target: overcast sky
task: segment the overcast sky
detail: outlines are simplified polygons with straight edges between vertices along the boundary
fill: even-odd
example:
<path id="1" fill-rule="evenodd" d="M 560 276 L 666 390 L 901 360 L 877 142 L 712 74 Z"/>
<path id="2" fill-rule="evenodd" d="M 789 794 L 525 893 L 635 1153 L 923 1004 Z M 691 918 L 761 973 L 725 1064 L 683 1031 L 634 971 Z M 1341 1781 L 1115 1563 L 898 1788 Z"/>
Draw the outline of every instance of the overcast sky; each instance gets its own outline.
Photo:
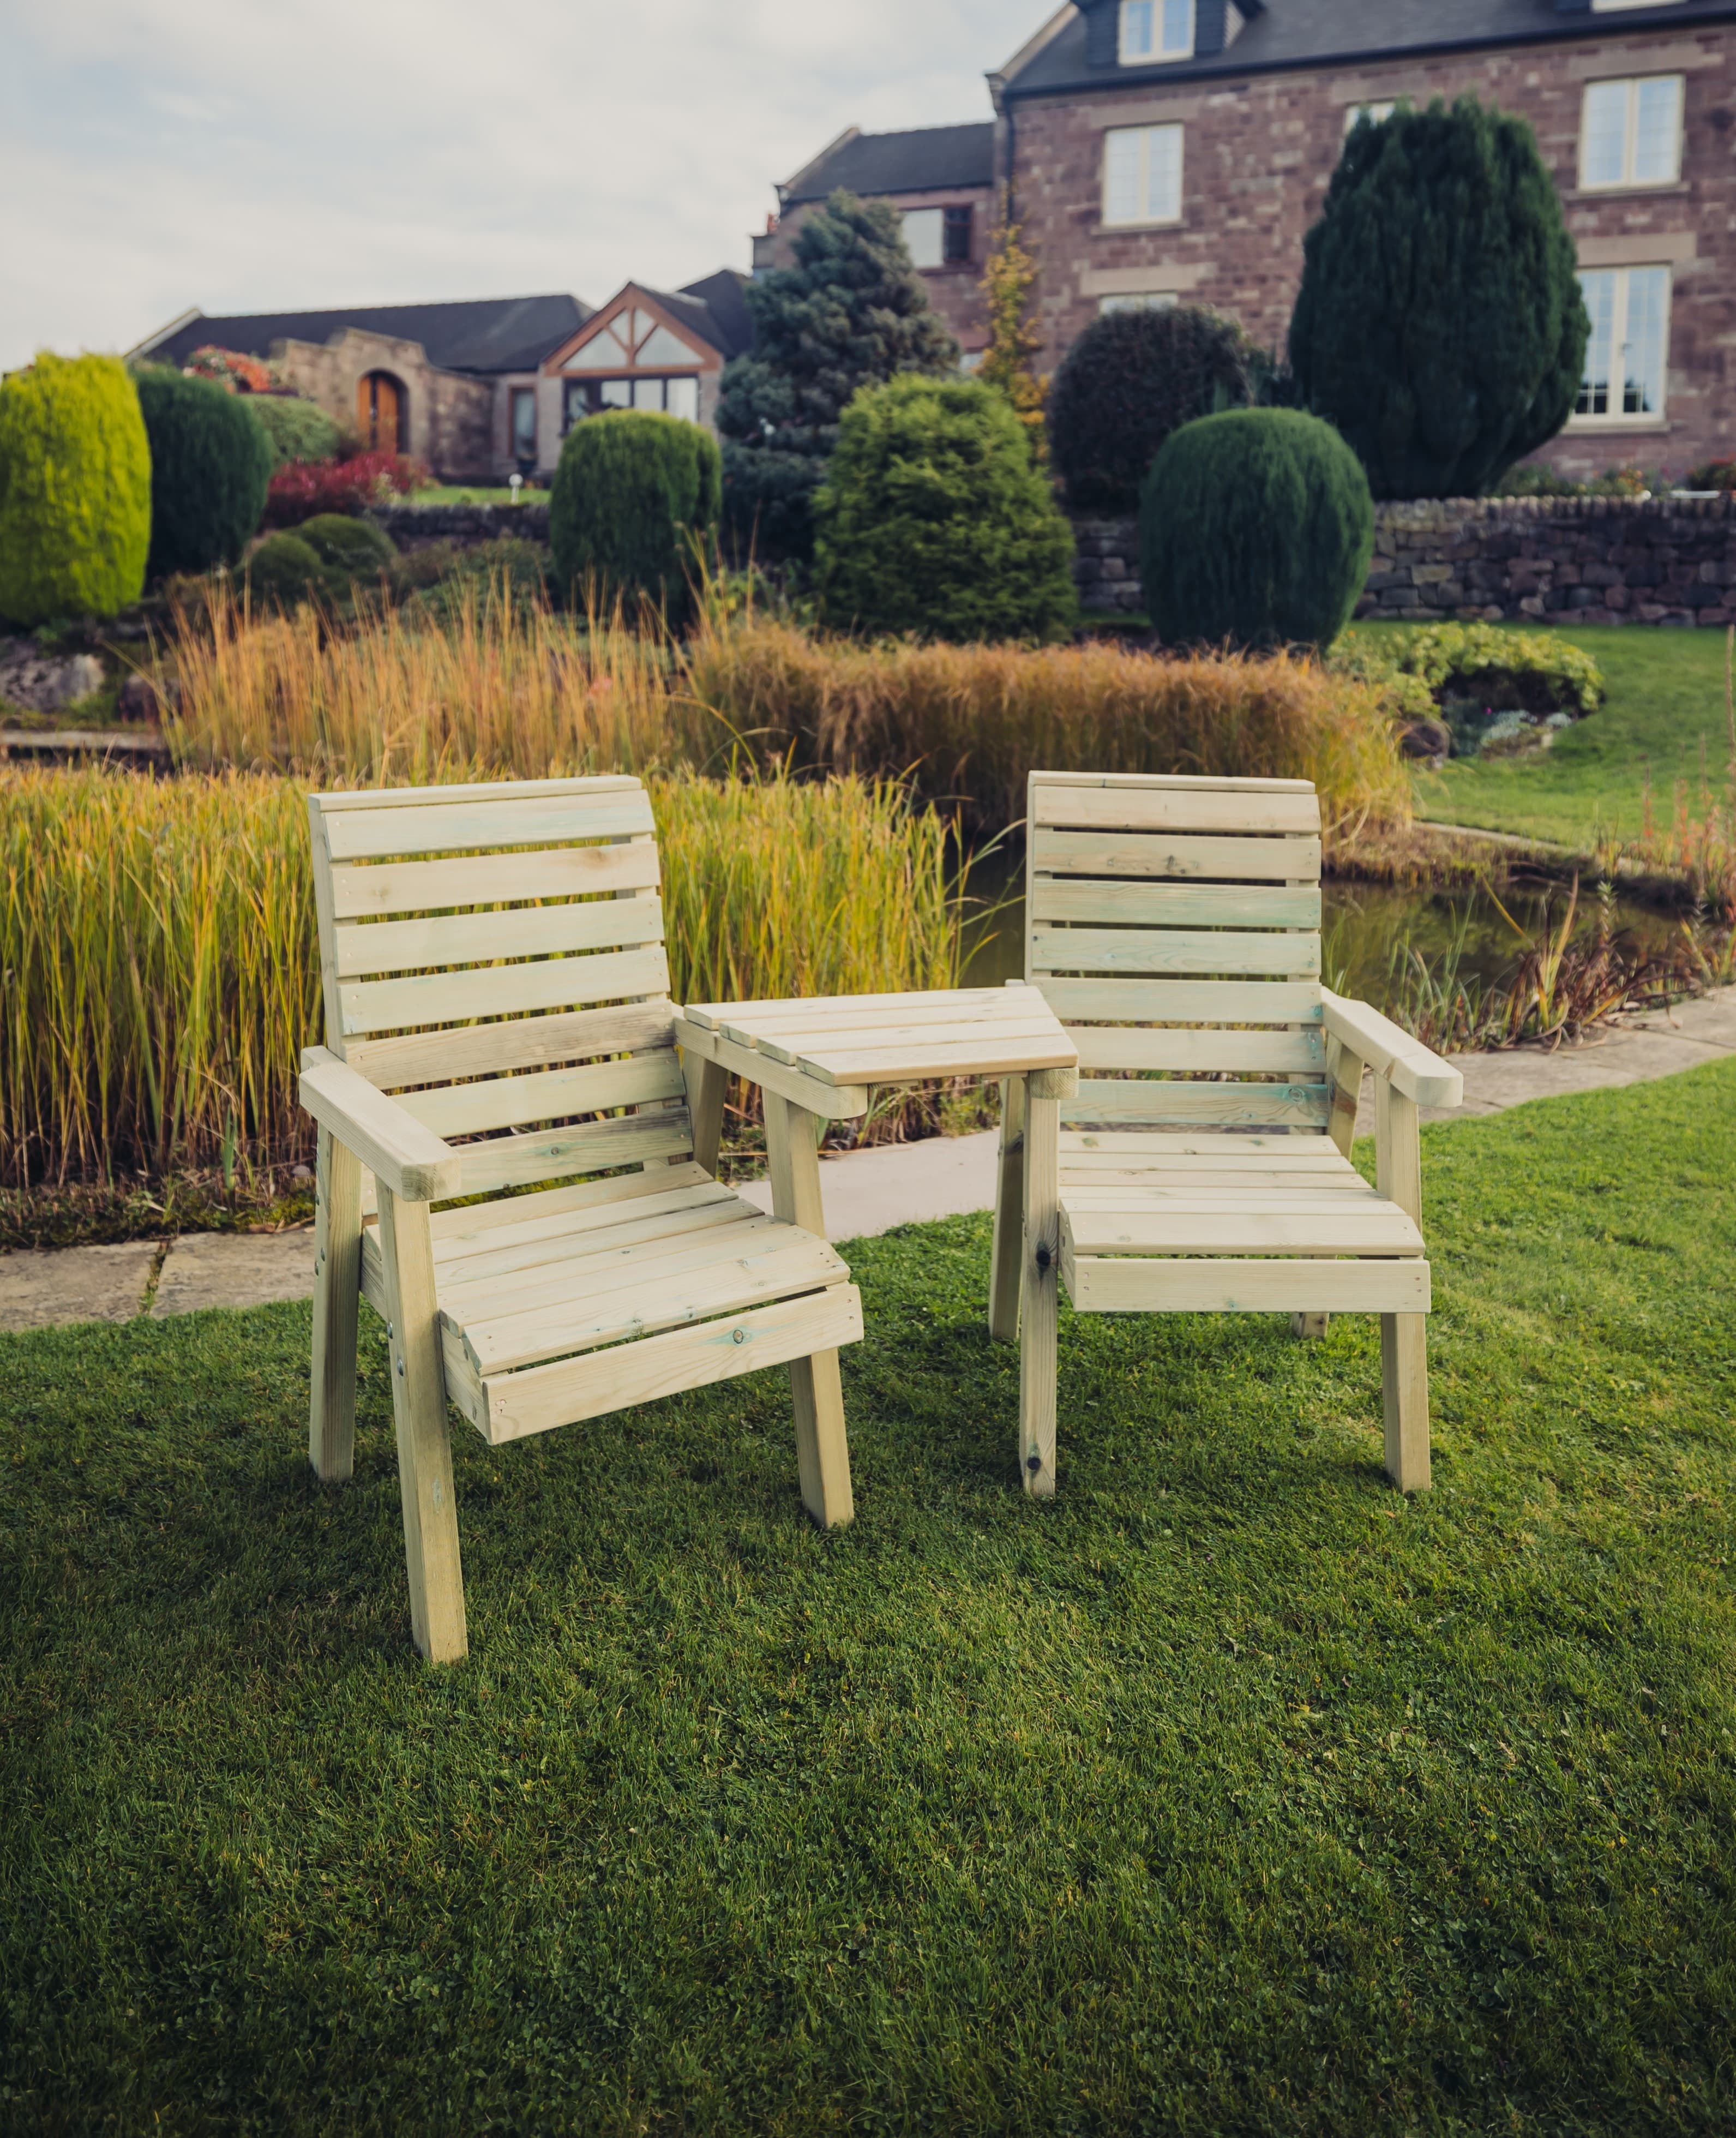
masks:
<path id="1" fill-rule="evenodd" d="M 983 74 L 1004 61 L 1051 10 L 1041 0 L 0 0 L 0 370 L 43 348 L 124 350 L 193 305 L 211 313 L 569 291 L 598 304 L 628 278 L 674 286 L 727 265 L 749 266 L 749 237 L 773 204 L 772 189 L 850 123 L 879 130 L 989 117 Z"/>

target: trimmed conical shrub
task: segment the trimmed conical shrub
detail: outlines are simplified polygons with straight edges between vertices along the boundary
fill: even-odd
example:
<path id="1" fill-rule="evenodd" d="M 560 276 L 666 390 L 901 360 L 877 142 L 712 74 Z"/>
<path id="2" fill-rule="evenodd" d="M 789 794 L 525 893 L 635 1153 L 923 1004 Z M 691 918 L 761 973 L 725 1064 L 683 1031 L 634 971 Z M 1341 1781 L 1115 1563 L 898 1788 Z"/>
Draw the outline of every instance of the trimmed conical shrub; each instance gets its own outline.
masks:
<path id="1" fill-rule="evenodd" d="M 151 537 L 147 573 L 153 579 L 176 573 L 199 573 L 237 561 L 261 524 L 276 456 L 270 440 L 246 400 L 212 383 L 163 369 L 141 372 L 136 386 L 152 454 Z"/>
<path id="2" fill-rule="evenodd" d="M 1347 142 L 1319 221 L 1305 237 L 1304 274 L 1289 334 L 1289 357 L 1302 403 L 1333 422 L 1363 461 L 1376 496 L 1398 499 L 1480 495 L 1563 427 L 1578 393 L 1590 327 L 1558 193 L 1528 124 L 1465 98 L 1419 113 L 1402 109 L 1379 125 L 1358 124 Z"/>
<path id="3" fill-rule="evenodd" d="M 1163 642 L 1255 648 L 1329 645 L 1348 622 L 1364 585 L 1374 546 L 1373 508 L 1368 481 L 1357 456 L 1329 425 L 1298 411 L 1246 408 L 1207 417 L 1173 432 L 1151 467 L 1141 500 L 1141 563 L 1148 608 Z"/>
<path id="4" fill-rule="evenodd" d="M 27 627 L 58 617 L 111 615 L 137 598 L 143 589 L 150 534 L 151 453 L 134 382 L 118 358 L 89 355 L 64 359 L 44 351 L 29 369 L 0 382 L 0 617 Z"/>
<path id="5" fill-rule="evenodd" d="M 644 597 L 678 617 L 686 610 L 690 584 L 699 559 L 714 544 L 721 504 L 721 455 L 714 437 L 699 426 L 657 412 L 621 412 L 592 417 L 575 425 L 564 442 L 551 491 L 549 525 L 556 585 L 562 598 L 583 598 L 588 583 L 607 602 Z"/>
<path id="6" fill-rule="evenodd" d="M 815 584 L 828 623 L 869 636 L 906 635 L 968 642 L 1065 637 L 1077 620 L 1071 531 L 1031 453 L 1028 433 L 1005 395 L 978 382 L 905 376 L 859 392 L 844 411 L 837 447 L 816 500 Z"/>

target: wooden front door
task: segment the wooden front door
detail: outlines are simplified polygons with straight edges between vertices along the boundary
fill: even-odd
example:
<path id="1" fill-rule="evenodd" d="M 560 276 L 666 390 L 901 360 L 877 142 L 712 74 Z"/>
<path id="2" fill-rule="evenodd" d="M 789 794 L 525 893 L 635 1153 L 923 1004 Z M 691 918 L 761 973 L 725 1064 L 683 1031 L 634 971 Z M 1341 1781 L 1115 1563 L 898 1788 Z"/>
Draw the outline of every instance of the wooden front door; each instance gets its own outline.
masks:
<path id="1" fill-rule="evenodd" d="M 402 451 L 402 396 L 397 382 L 388 375 L 373 372 L 363 377 L 358 383 L 357 424 L 359 433 L 367 450 L 393 453 Z"/>

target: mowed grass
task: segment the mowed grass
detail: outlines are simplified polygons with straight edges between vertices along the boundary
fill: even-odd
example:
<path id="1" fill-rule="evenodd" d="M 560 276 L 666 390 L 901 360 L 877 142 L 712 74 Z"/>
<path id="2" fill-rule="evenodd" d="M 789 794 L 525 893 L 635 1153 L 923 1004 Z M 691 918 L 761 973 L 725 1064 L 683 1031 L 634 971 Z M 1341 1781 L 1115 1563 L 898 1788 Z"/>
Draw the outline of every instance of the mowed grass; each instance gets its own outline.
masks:
<path id="1" fill-rule="evenodd" d="M 1732 752 L 1725 689 L 1725 634 L 1719 631 L 1604 627 L 1560 632 L 1563 637 L 1591 652 L 1603 671 L 1609 694 L 1600 711 L 1562 732 L 1547 754 L 1524 759 L 1480 759 L 1453 761 L 1440 774 L 1419 775 L 1416 786 L 1418 813 L 1426 818 L 1512 832 L 1589 850 L 1593 844 L 1639 841 L 1646 829 L 1645 789 L 1649 779 L 1655 828 L 1666 834 L 1676 812 L 1676 783 L 1687 781 L 1693 817 L 1706 815 L 1700 783 L 1704 764 L 1715 804 L 1725 799 Z"/>
<path id="2" fill-rule="evenodd" d="M 1305 1347 L 1276 1318 L 1063 1319 L 1061 1498 L 1031 1506 L 1015 1481 L 1016 1357 L 986 1343 L 987 1220 L 914 1229 L 853 1248 L 870 1336 L 845 1357 L 860 1519 L 823 1537 L 800 1514 L 785 1377 L 776 1373 L 497 1453 L 456 1440 L 473 1656 L 436 1674 L 410 1648 L 383 1345 L 368 1316 L 357 1482 L 322 1491 L 304 1459 L 308 1313 L 296 1307 L 6 1340 L 0 1527 L 0 2124 L 9 2131 L 1718 2132 L 1736 2123 L 1736 1618 L 1730 1567 L 1736 1350 L 1730 1308 L 1736 1067 L 1424 1132 L 1435 1263 L 1436 1493 L 1407 1505 L 1382 1477 L 1375 1326 L 1348 1318 Z"/>

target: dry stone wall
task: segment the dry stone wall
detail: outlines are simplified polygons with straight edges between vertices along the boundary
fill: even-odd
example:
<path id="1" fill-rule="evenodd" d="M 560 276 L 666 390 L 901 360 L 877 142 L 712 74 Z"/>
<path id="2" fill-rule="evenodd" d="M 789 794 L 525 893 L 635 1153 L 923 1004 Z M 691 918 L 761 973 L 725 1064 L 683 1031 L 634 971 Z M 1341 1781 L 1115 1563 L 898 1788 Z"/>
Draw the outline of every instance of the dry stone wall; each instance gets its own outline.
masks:
<path id="1" fill-rule="evenodd" d="M 1556 499 L 1425 501 L 1378 506 L 1376 552 L 1358 617 L 1421 622 L 1452 619 L 1726 627 L 1736 621 L 1736 497 L 1715 499 Z M 1143 613 L 1136 520 L 1083 519 L 1075 521 L 1080 598 L 1088 615 Z"/>
<path id="2" fill-rule="evenodd" d="M 401 552 L 412 552 L 444 541 L 468 548 L 508 537 L 545 544 L 549 539 L 549 510 L 548 502 L 527 500 L 516 505 L 485 504 L 417 506 L 412 505 L 373 508 L 368 516 L 389 536 Z"/>

